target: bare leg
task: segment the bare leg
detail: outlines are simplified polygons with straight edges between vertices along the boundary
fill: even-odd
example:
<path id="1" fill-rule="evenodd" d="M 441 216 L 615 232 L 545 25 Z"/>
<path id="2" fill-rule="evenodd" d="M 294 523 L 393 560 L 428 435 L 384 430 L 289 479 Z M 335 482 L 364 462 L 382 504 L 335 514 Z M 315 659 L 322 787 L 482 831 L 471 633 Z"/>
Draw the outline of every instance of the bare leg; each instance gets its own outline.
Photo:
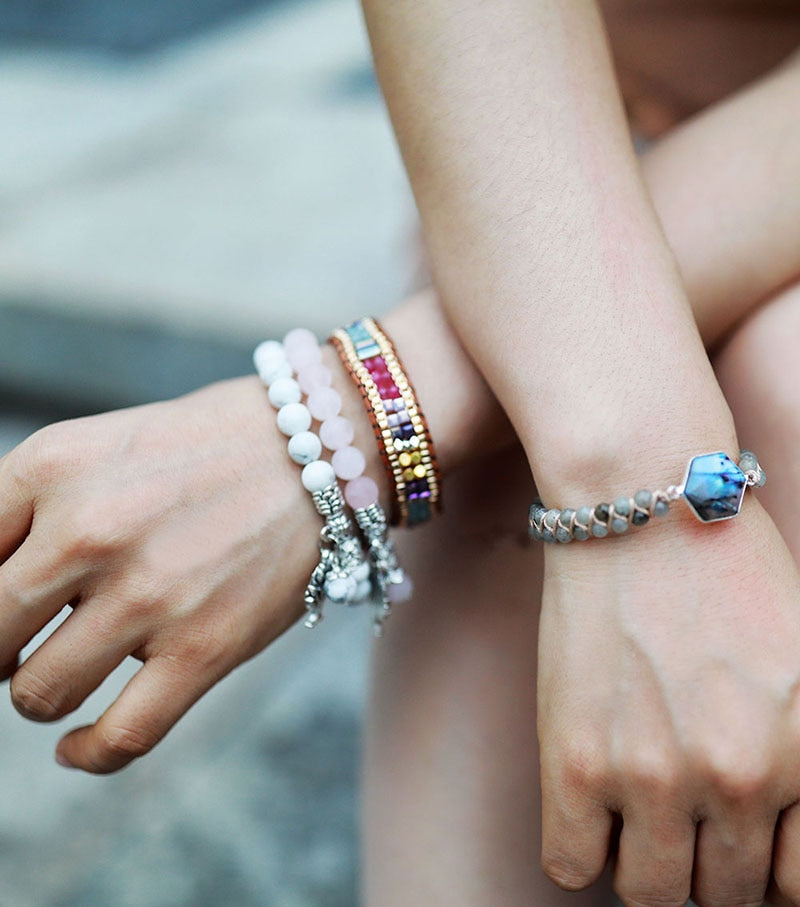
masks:
<path id="1" fill-rule="evenodd" d="M 717 376 L 734 413 L 740 442 L 756 451 L 768 475 L 768 483 L 758 494 L 783 535 L 796 560 L 800 561 L 800 534 L 797 530 L 800 507 L 800 381 L 800 282 L 782 292 L 767 305 L 763 306 L 747 319 L 720 351 L 715 364 Z"/>
<path id="2" fill-rule="evenodd" d="M 541 550 L 525 544 L 526 508 L 533 492 L 529 470 L 521 451 L 513 450 L 498 458 L 471 466 L 448 478 L 448 510 L 435 525 L 402 538 L 402 555 L 420 582 L 414 600 L 396 611 L 385 639 L 377 646 L 366 753 L 364 827 L 366 904 L 375 907 L 406 907 L 413 905 L 504 907 L 609 904 L 608 888 L 575 896 L 558 890 L 540 869 L 540 816 L 536 727 L 536 651 L 542 563 Z"/>

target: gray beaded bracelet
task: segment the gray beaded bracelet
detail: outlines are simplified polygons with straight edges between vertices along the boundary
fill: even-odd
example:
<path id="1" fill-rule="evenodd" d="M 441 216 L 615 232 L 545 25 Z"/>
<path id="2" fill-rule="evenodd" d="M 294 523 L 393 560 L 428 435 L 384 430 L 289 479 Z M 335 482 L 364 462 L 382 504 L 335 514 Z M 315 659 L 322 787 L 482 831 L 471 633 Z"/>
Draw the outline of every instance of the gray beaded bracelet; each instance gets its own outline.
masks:
<path id="1" fill-rule="evenodd" d="M 653 518 L 666 514 L 674 501 L 683 498 L 699 521 L 710 522 L 733 518 L 740 511 L 745 488 L 749 486 L 762 487 L 767 478 L 752 451 L 741 450 L 738 465 L 722 451 L 695 456 L 688 465 L 683 483 L 658 491 L 640 490 L 631 497 L 620 497 L 611 502 L 577 509 L 549 509 L 537 498 L 529 509 L 529 536 L 538 541 L 567 543 L 625 533 L 631 526 L 643 526 Z"/>

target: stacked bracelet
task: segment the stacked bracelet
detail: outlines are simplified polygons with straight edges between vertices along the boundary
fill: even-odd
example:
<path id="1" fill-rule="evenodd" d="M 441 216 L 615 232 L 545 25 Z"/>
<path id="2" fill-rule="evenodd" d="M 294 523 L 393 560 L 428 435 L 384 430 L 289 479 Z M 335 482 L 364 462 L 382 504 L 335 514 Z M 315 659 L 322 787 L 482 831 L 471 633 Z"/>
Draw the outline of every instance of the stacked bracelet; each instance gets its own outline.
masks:
<path id="1" fill-rule="evenodd" d="M 572 509 L 549 509 L 539 500 L 534 501 L 529 510 L 529 535 L 536 540 L 565 543 L 624 533 L 632 526 L 643 526 L 654 517 L 665 515 L 674 501 L 683 498 L 697 518 L 703 522 L 712 522 L 731 518 L 739 514 L 746 486 L 761 487 L 767 479 L 752 451 L 741 450 L 738 465 L 722 452 L 698 455 L 689 462 L 683 483 L 656 491 L 641 490 L 631 497 L 620 497 L 612 502 Z"/>
<path id="2" fill-rule="evenodd" d="M 441 478 L 426 421 L 417 401 L 414 389 L 404 371 L 391 342 L 374 319 L 365 318 L 333 332 L 331 339 L 348 371 L 361 393 L 375 433 L 384 466 L 393 489 L 392 523 L 411 526 L 427 521 L 435 510 L 441 510 Z"/>
<path id="3" fill-rule="evenodd" d="M 331 386 L 332 374 L 322 363 L 320 346 L 311 331 L 298 329 L 287 334 L 283 344 L 269 340 L 259 345 L 254 354 L 256 368 L 277 413 L 278 428 L 289 438 L 288 451 L 291 459 L 303 467 L 302 480 L 325 524 L 320 534 L 320 561 L 313 571 L 305 593 L 307 613 L 305 625 L 312 628 L 320 621 L 325 600 L 353 604 L 373 599 L 375 605 L 374 626 L 378 636 L 392 603 L 407 598 L 410 593 L 410 582 L 398 565 L 393 547 L 387 537 L 386 519 L 378 500 L 378 485 L 362 474 L 366 463 L 362 453 L 350 443 L 354 436 L 353 424 L 340 415 L 341 397 Z M 346 503 L 353 507 L 355 519 L 368 544 L 365 552 L 346 509 Z M 334 452 L 330 463 L 321 459 L 323 445 Z M 320 423 L 319 435 L 310 430 L 313 419 Z M 336 478 L 348 481 L 343 495 Z"/>

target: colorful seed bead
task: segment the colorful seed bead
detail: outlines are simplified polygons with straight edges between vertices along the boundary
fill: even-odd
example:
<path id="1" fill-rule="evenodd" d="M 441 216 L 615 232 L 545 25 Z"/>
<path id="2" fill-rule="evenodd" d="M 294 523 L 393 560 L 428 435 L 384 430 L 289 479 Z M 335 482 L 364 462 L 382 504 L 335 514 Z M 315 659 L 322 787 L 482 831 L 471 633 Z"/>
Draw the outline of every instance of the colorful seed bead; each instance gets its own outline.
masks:
<path id="1" fill-rule="evenodd" d="M 374 319 L 365 318 L 334 332 L 331 340 L 361 393 L 374 430 L 385 469 L 394 489 L 392 522 L 411 525 L 427 521 L 435 510 L 441 510 L 441 482 L 434 449 L 424 417 L 421 412 L 413 388 L 406 375 L 391 342 Z"/>

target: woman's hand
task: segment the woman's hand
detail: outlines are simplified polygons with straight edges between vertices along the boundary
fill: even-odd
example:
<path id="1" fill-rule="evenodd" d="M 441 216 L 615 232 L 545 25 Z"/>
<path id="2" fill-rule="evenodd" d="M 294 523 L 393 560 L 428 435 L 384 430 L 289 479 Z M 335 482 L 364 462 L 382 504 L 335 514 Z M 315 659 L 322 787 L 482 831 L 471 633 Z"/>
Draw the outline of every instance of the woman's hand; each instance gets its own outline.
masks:
<path id="1" fill-rule="evenodd" d="M 289 626 L 302 612 L 302 589 L 314 564 L 320 522 L 288 456 L 265 391 L 255 377 L 215 385 L 181 399 L 58 424 L 40 431 L 0 461 L 0 661 L 16 708 L 26 717 L 47 722 L 71 713 L 128 654 L 142 660 L 142 667 L 95 725 L 74 730 L 59 743 L 57 757 L 61 762 L 92 772 L 111 772 L 150 750 L 203 692 L 236 666 L 257 653 Z M 69 602 L 74 611 L 19 668 L 18 652 Z"/>
<path id="2" fill-rule="evenodd" d="M 582 889 L 602 873 L 613 840 L 614 814 L 622 817 L 615 875 L 616 890 L 626 905 L 683 905 L 691 894 L 701 905 L 761 905 L 769 878 L 776 825 L 781 810 L 800 800 L 800 581 L 795 564 L 769 517 L 755 500 L 746 500 L 741 516 L 723 525 L 700 526 L 687 514 L 673 513 L 666 521 L 629 537 L 548 548 L 540 641 L 539 725 L 542 763 L 544 867 L 562 888 Z"/>

